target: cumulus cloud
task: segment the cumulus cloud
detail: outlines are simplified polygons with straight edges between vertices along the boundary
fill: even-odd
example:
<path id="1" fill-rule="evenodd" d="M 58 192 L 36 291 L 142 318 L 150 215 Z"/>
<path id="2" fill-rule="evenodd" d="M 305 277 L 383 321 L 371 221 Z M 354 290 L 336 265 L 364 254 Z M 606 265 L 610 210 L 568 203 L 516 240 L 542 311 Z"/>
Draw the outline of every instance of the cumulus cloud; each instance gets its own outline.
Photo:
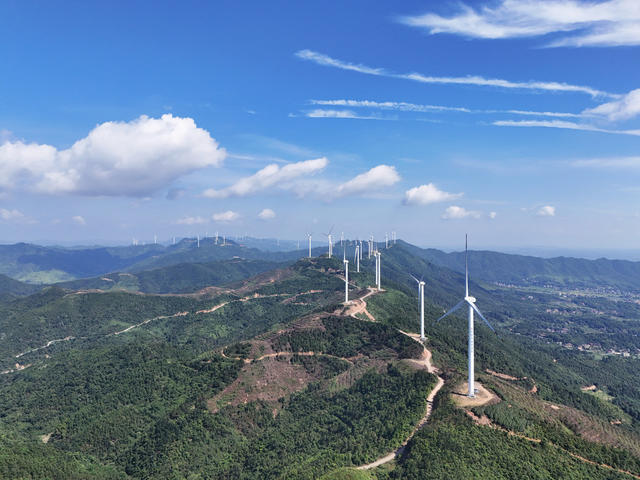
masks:
<path id="1" fill-rule="evenodd" d="M 186 216 L 176 221 L 177 224 L 186 225 L 194 225 L 203 224 L 208 222 L 208 220 L 200 216 Z"/>
<path id="2" fill-rule="evenodd" d="M 226 153 L 206 130 L 197 127 L 193 119 L 177 117 L 165 113 L 161 118 L 140 117 L 130 122 L 106 122 L 97 126 L 85 137 L 77 141 L 69 149 L 61 150 L 49 145 L 7 141 L 0 145 L 0 187 L 7 189 L 20 189 L 49 194 L 74 194 L 98 196 L 147 196 L 182 176 L 205 167 L 221 165 Z"/>
<path id="3" fill-rule="evenodd" d="M 302 50 L 295 53 L 298 58 L 316 63 L 320 65 L 352 71 L 364 74 L 395 78 L 430 84 L 446 84 L 469 85 L 496 87 L 511 89 L 540 90 L 544 91 L 565 92 L 584 93 L 594 96 L 601 96 L 618 97 L 612 94 L 586 86 L 575 85 L 559 82 L 549 82 L 535 81 L 517 82 L 501 79 L 470 75 L 462 77 L 434 76 L 417 73 L 394 73 L 382 68 L 374 68 L 359 64 L 355 64 L 332 58 L 327 55 L 309 50 Z"/>
<path id="4" fill-rule="evenodd" d="M 7 221 L 23 219 L 25 217 L 23 213 L 18 210 L 14 209 L 10 210 L 4 208 L 0 208 L 0 218 L 3 220 Z"/>
<path id="5" fill-rule="evenodd" d="M 448 206 L 442 216 L 442 218 L 448 220 L 453 219 L 457 219 L 472 218 L 477 219 L 481 217 L 482 213 L 478 211 L 471 211 L 459 206 Z"/>
<path id="6" fill-rule="evenodd" d="M 230 222 L 237 220 L 240 216 L 238 213 L 230 210 L 227 211 L 213 214 L 212 218 L 215 222 L 219 222 L 223 223 Z"/>
<path id="7" fill-rule="evenodd" d="M 539 216 L 544 217 L 551 216 L 555 216 L 555 207 L 553 206 L 547 205 L 541 207 L 536 211 L 536 215 Z"/>
<path id="8" fill-rule="evenodd" d="M 400 21 L 408 25 L 425 29 L 432 34 L 447 33 L 475 38 L 498 39 L 541 36 L 559 32 L 561 36 L 547 45 L 552 47 L 565 46 L 579 47 L 586 46 L 603 46 L 640 45 L 640 4 L 635 0 L 609 0 L 597 2 L 580 0 L 502 0 L 498 2 L 492 2 L 475 9 L 467 4 L 460 4 L 458 13 L 447 17 L 432 13 L 402 17 Z"/>
<path id="9" fill-rule="evenodd" d="M 427 205 L 440 202 L 449 201 L 459 198 L 464 194 L 462 193 L 449 193 L 438 189 L 432 182 L 428 184 L 414 187 L 406 191 L 403 203 L 406 205 Z"/>
<path id="10" fill-rule="evenodd" d="M 379 165 L 371 169 L 364 173 L 360 174 L 348 181 L 339 185 L 335 191 L 335 195 L 339 197 L 343 196 L 366 193 L 378 193 L 374 190 L 391 186 L 400 181 L 400 176 L 396 171 L 395 167 L 386 165 Z"/>
<path id="11" fill-rule="evenodd" d="M 275 186 L 284 187 L 286 183 L 303 176 L 312 175 L 324 169 L 328 163 L 326 157 L 293 163 L 282 166 L 275 164 L 271 164 L 263 168 L 253 175 L 241 179 L 229 187 L 220 190 L 208 189 L 203 192 L 203 196 L 211 198 L 225 198 L 233 196 L 248 196 Z"/>
<path id="12" fill-rule="evenodd" d="M 267 220 L 275 218 L 276 216 L 275 212 L 271 209 L 268 208 L 264 208 L 258 215 L 259 218 L 263 220 Z"/>
<path id="13" fill-rule="evenodd" d="M 86 221 L 83 216 L 77 215 L 72 217 L 72 221 L 77 224 L 82 226 L 86 225 Z"/>
<path id="14" fill-rule="evenodd" d="M 594 108 L 585 110 L 584 113 L 590 115 L 601 116 L 610 121 L 617 121 L 630 119 L 640 115 L 640 89 L 635 89 L 617 100 L 602 104 Z M 640 30 L 640 23 L 638 26 Z"/>

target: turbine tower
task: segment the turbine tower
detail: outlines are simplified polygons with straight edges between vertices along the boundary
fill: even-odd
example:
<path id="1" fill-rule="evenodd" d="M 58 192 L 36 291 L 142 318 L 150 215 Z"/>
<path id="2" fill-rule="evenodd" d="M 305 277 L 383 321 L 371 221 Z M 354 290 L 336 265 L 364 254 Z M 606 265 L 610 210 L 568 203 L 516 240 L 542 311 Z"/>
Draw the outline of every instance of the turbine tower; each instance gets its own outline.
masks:
<path id="1" fill-rule="evenodd" d="M 357 273 L 361 272 L 360 271 L 360 245 L 356 244 L 355 251 L 354 260 L 356 263 Z"/>
<path id="2" fill-rule="evenodd" d="M 381 256 L 380 252 L 377 251 L 373 254 L 375 255 L 376 263 L 376 282 L 377 290 L 380 291 L 381 289 Z"/>
<path id="3" fill-rule="evenodd" d="M 468 397 L 475 397 L 474 368 L 474 312 L 478 314 L 491 330 L 495 333 L 495 330 L 475 305 L 476 298 L 469 296 L 468 277 L 468 260 L 467 237 L 465 234 L 465 296 L 461 301 L 435 321 L 438 322 L 460 308 L 466 303 L 468 306 Z"/>
<path id="4" fill-rule="evenodd" d="M 325 236 L 327 236 L 328 240 L 328 257 L 331 258 L 332 256 L 332 235 L 333 225 L 327 234 L 326 232 Z"/>
<path id="5" fill-rule="evenodd" d="M 345 269 L 345 303 L 349 303 L 349 293 L 348 289 L 349 275 L 349 262 L 346 258 L 346 254 L 343 249 L 343 262 Z"/>
<path id="6" fill-rule="evenodd" d="M 425 283 L 422 279 L 418 280 L 415 276 L 411 275 L 412 278 L 417 282 L 418 286 L 418 290 L 420 301 L 420 341 L 424 341 L 426 338 L 424 334 L 424 289 Z"/>
<path id="7" fill-rule="evenodd" d="M 309 251 L 308 257 L 311 258 L 312 254 L 311 250 L 312 248 L 312 233 L 309 233 L 307 234 L 308 238 L 308 253 Z"/>

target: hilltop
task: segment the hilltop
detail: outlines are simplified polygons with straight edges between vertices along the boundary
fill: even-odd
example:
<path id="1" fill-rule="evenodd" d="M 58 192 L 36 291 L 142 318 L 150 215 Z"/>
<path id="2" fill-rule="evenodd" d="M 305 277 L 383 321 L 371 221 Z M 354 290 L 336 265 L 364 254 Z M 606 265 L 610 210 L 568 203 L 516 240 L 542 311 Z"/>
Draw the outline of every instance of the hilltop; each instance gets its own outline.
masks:
<path id="1" fill-rule="evenodd" d="M 640 306 L 629 300 L 568 296 L 497 286 L 472 272 L 471 291 L 500 334 L 496 335 L 478 323 L 476 333 L 477 377 L 490 394 L 490 402 L 473 406 L 456 406 L 454 393 L 466 379 L 466 327 L 461 315 L 436 324 L 432 322 L 464 292 L 464 275 L 425 259 L 414 246 L 400 242 L 382 251 L 383 292 L 373 291 L 373 260 L 363 259 L 361 273 L 350 270 L 352 305 L 345 307 L 341 251 L 332 260 L 322 256 L 274 263 L 271 251 L 264 259 L 234 258 L 208 262 L 187 262 L 63 283 L 1 301 L 0 398 L 3 453 L 0 457 L 2 477 L 95 478 L 453 478 L 467 478 L 476 472 L 486 478 L 637 478 L 640 472 L 640 385 L 637 380 Z M 416 286 L 409 272 L 425 278 L 426 345 L 414 340 L 418 325 Z M 630 356 L 608 354 L 605 347 L 630 351 Z M 576 349 L 587 339 L 601 349 Z"/>

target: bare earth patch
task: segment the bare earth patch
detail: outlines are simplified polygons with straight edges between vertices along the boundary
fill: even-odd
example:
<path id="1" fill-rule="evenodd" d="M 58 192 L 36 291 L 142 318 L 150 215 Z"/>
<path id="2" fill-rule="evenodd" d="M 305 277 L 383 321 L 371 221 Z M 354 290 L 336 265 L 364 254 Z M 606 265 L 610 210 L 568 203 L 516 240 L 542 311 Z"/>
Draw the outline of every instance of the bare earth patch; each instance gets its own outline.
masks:
<path id="1" fill-rule="evenodd" d="M 492 392 L 488 390 L 479 382 L 475 382 L 476 392 L 475 397 L 467 397 L 468 386 L 468 382 L 464 382 L 456 387 L 452 395 L 453 400 L 458 406 L 463 408 L 474 407 L 493 404 L 500 402 L 500 398 Z"/>

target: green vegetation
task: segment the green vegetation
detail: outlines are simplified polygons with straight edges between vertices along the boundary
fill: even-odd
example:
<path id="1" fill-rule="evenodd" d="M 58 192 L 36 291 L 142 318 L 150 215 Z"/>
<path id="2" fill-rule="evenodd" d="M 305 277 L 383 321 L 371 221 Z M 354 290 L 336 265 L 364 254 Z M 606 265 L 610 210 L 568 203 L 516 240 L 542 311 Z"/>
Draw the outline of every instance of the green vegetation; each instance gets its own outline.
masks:
<path id="1" fill-rule="evenodd" d="M 41 289 L 0 276 L 0 358 L 2 370 L 12 370 L 16 361 L 27 368 L 0 375 L 0 474 L 1 478 L 176 479 L 219 478 L 259 479 L 272 478 L 347 480 L 442 478 L 567 478 L 620 479 L 629 477 L 577 457 L 640 474 L 640 409 L 639 358 L 606 354 L 606 348 L 638 348 L 640 307 L 627 299 L 550 292 L 473 283 L 471 288 L 485 314 L 496 324 L 498 336 L 479 323 L 476 330 L 476 360 L 478 380 L 497 394 L 501 402 L 474 408 L 473 413 L 491 426 L 479 425 L 451 403 L 448 394 L 466 371 L 466 323 L 460 315 L 434 325 L 433 320 L 460 297 L 464 283 L 460 273 L 432 264 L 402 243 L 383 251 L 383 292 L 367 297 L 367 309 L 378 321 L 344 316 L 341 258 L 305 258 L 274 272 L 275 262 L 292 260 L 284 252 L 266 254 L 234 244 L 215 246 L 209 238 L 197 249 L 187 241 L 171 247 L 104 249 L 103 265 L 122 262 L 124 273 L 111 273 Z M 398 447 L 425 413 L 427 395 L 435 385 L 435 376 L 404 360 L 421 356 L 422 346 L 397 330 L 415 332 L 419 329 L 417 292 L 408 270 L 426 280 L 427 345 L 446 385 L 436 399 L 431 420 L 415 435 L 397 462 L 369 472 L 351 468 L 377 459 Z M 93 249 L 45 251 L 23 246 L 34 274 L 76 262 Z M 362 273 L 351 276 L 360 289 L 372 284 L 372 261 L 363 260 Z M 205 295 L 180 295 L 218 284 L 227 284 L 224 289 L 210 288 Z M 598 341 L 599 351 L 578 351 L 575 346 Z M 596 394 L 580 390 L 596 384 Z M 75 293 L 78 288 L 104 291 Z"/>
<path id="2" fill-rule="evenodd" d="M 481 479 L 512 480 L 524 478 L 533 479 L 548 479 L 552 478 L 573 479 L 627 479 L 631 477 L 580 460 L 548 442 L 537 443 L 521 438 L 510 436 L 504 432 L 489 428 L 474 425 L 463 413 L 453 407 L 449 400 L 443 399 L 438 406 L 431 422 L 415 436 L 406 449 L 396 468 L 391 473 L 391 478 L 414 479 Z"/>

